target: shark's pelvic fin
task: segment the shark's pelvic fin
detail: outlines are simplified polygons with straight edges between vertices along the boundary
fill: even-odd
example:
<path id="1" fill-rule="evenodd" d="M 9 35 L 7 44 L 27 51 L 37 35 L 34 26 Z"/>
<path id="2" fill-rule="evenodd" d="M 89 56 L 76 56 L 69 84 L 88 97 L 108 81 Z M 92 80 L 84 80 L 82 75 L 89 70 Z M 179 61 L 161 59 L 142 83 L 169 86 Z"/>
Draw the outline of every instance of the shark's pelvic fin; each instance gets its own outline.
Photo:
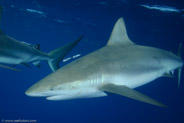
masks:
<path id="1" fill-rule="evenodd" d="M 37 61 L 33 62 L 33 65 L 39 68 L 41 68 L 41 64 L 39 63 L 42 61 Z"/>
<path id="2" fill-rule="evenodd" d="M 19 70 L 5 65 L 0 64 L 0 67 L 12 70 L 17 71 L 21 71 Z"/>
<path id="3" fill-rule="evenodd" d="M 176 78 L 174 76 L 174 71 L 172 72 L 170 72 L 163 74 L 163 78 L 164 77 Z"/>
<path id="4" fill-rule="evenodd" d="M 129 88 L 126 86 L 120 85 L 108 84 L 103 86 L 100 88 L 100 90 L 109 92 L 117 94 L 130 98 L 140 101 L 154 105 L 162 107 L 168 107 L 163 104 L 149 97 L 134 90 Z"/>
<path id="5" fill-rule="evenodd" d="M 127 34 L 126 28 L 123 18 L 122 18 L 118 19 L 118 20 L 115 25 L 112 32 L 107 44 L 108 45 L 119 45 L 119 44 L 123 45 L 127 45 L 134 44 L 129 38 Z"/>
<path id="6" fill-rule="evenodd" d="M 56 49 L 50 52 L 48 55 L 51 56 L 52 60 L 49 60 L 48 63 L 50 67 L 52 70 L 52 71 L 56 71 L 59 67 L 59 63 L 67 54 L 68 53 L 75 47 L 82 38 L 84 36 L 80 36 L 78 39 L 68 44 L 66 44 L 66 45 Z"/>

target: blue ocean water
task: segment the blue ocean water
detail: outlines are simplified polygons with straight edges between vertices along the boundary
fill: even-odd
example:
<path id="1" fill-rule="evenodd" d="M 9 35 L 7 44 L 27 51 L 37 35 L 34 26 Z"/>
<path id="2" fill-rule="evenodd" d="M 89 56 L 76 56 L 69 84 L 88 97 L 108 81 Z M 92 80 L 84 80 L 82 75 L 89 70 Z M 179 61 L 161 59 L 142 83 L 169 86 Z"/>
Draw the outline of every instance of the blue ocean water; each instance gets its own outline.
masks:
<path id="1" fill-rule="evenodd" d="M 102 47 L 106 44 L 112 30 L 114 24 L 119 17 L 123 17 L 125 21 L 130 39 L 136 43 L 142 45 L 146 45 L 159 48 L 177 53 L 177 48 L 180 42 L 184 43 L 184 2 L 181 0 L 148 0 L 141 0 L 137 1 L 133 0 L 54 0 L 0 0 L 0 4 L 4 9 L 1 24 L 2 30 L 8 35 L 20 41 L 24 41 L 33 44 L 41 44 L 41 51 L 48 52 L 56 48 L 76 39 L 83 33 L 84 37 L 81 41 L 66 57 L 67 58 L 80 54 L 79 58 Z M 162 102 L 168 106 L 168 108 L 162 108 L 143 103 L 114 94 L 110 94 L 106 97 L 61 101 L 49 101 L 44 98 L 37 98 L 29 97 L 24 94 L 29 87 L 52 72 L 46 63 L 42 62 L 40 69 L 33 66 L 30 68 L 19 65 L 15 67 L 22 70 L 19 72 L 11 71 L 6 69 L 0 68 L 0 122 L 8 122 L 8 120 L 33 120 L 39 123 L 104 123 L 153 123 L 184 123 L 184 74 L 182 71 L 181 85 L 179 89 L 177 86 L 177 78 L 160 78 L 148 84 L 138 88 L 136 90 L 141 92 Z M 60 64 L 62 66 L 71 62 L 78 58 L 73 58 Z M 184 56 L 182 48 L 182 57 Z"/>

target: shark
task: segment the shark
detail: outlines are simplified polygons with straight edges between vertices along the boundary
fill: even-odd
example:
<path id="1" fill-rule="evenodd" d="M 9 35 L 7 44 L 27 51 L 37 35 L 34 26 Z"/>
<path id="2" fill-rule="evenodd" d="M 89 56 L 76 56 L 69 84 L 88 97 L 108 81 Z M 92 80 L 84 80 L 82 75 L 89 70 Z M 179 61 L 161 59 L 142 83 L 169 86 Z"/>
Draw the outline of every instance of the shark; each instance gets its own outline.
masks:
<path id="1" fill-rule="evenodd" d="M 164 107 L 168 107 L 160 102 L 142 93 L 135 90 L 135 88 L 139 87 L 151 82 L 156 79 L 163 76 L 172 76 L 171 72 L 177 69 L 181 69 L 183 65 L 182 59 L 178 56 L 170 52 L 160 49 L 152 47 L 139 45 L 135 44 L 128 36 L 124 20 L 121 16 L 115 24 L 107 44 L 103 47 L 72 62 L 59 69 L 55 72 L 50 74 L 36 83 L 26 90 L 25 94 L 32 97 L 46 97 L 47 100 L 65 100 L 85 98 L 101 97 L 106 96 L 110 93 L 121 95 L 139 101 L 157 106 Z"/>
<path id="2" fill-rule="evenodd" d="M 59 64 L 62 59 L 75 47 L 82 38 L 84 36 L 81 36 L 76 40 L 69 43 L 65 45 L 55 49 L 52 51 L 48 53 L 47 53 L 40 51 L 39 45 L 35 45 L 35 46 L 28 43 L 19 41 L 7 35 L 2 31 L 0 29 L 0 64 L 1 62 L 0 67 L 17 71 L 21 71 L 19 70 L 14 68 L 3 64 L 7 64 L 14 65 L 20 64 L 24 65 L 29 66 L 28 63 L 33 63 L 34 65 L 39 67 L 40 65 L 40 61 L 47 61 L 52 71 L 56 71 L 59 67 Z M 2 13 L 3 9 L 1 5 L 0 7 L 0 20 L 1 22 Z"/>

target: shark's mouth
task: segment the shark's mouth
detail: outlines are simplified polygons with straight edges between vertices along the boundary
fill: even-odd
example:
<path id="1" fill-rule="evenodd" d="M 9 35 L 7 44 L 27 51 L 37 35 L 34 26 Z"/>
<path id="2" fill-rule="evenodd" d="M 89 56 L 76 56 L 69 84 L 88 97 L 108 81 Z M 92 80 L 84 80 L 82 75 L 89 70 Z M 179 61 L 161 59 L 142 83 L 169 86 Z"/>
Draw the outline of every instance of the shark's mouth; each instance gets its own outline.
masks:
<path id="1" fill-rule="evenodd" d="M 76 96 L 74 95 L 67 95 L 61 94 L 63 95 L 59 95 L 49 96 L 45 98 L 48 100 L 67 100 L 76 98 Z"/>
<path id="2" fill-rule="evenodd" d="M 60 93 L 56 93 L 44 92 L 34 92 L 26 91 L 25 94 L 29 96 L 36 97 L 50 97 L 58 95 L 60 95 Z"/>
<path id="3" fill-rule="evenodd" d="M 46 97 L 46 95 L 39 93 L 26 93 L 28 92 L 24 93 L 28 96 L 35 97 Z"/>
<path id="4" fill-rule="evenodd" d="M 93 91 L 88 93 L 87 92 L 86 90 L 85 93 L 80 93 L 66 94 L 61 94 L 50 96 L 49 96 L 45 99 L 50 100 L 67 100 L 76 99 L 85 98 L 89 98 L 100 97 L 107 96 L 107 94 L 105 92 L 101 91 L 95 91 L 97 90 Z"/>
<path id="5" fill-rule="evenodd" d="M 60 97 L 62 97 L 62 95 L 57 95 L 55 96 L 51 96 L 45 98 L 48 100 L 59 100 Z"/>

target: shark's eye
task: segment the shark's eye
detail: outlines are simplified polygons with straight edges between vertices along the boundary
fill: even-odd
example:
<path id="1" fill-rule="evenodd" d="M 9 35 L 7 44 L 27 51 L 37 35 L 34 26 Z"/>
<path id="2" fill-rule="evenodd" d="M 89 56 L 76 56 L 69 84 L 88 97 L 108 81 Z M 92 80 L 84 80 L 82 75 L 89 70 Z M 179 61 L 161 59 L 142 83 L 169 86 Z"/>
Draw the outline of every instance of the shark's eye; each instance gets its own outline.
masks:
<path id="1" fill-rule="evenodd" d="M 52 91 L 54 90 L 54 87 L 50 87 L 49 90 Z"/>

